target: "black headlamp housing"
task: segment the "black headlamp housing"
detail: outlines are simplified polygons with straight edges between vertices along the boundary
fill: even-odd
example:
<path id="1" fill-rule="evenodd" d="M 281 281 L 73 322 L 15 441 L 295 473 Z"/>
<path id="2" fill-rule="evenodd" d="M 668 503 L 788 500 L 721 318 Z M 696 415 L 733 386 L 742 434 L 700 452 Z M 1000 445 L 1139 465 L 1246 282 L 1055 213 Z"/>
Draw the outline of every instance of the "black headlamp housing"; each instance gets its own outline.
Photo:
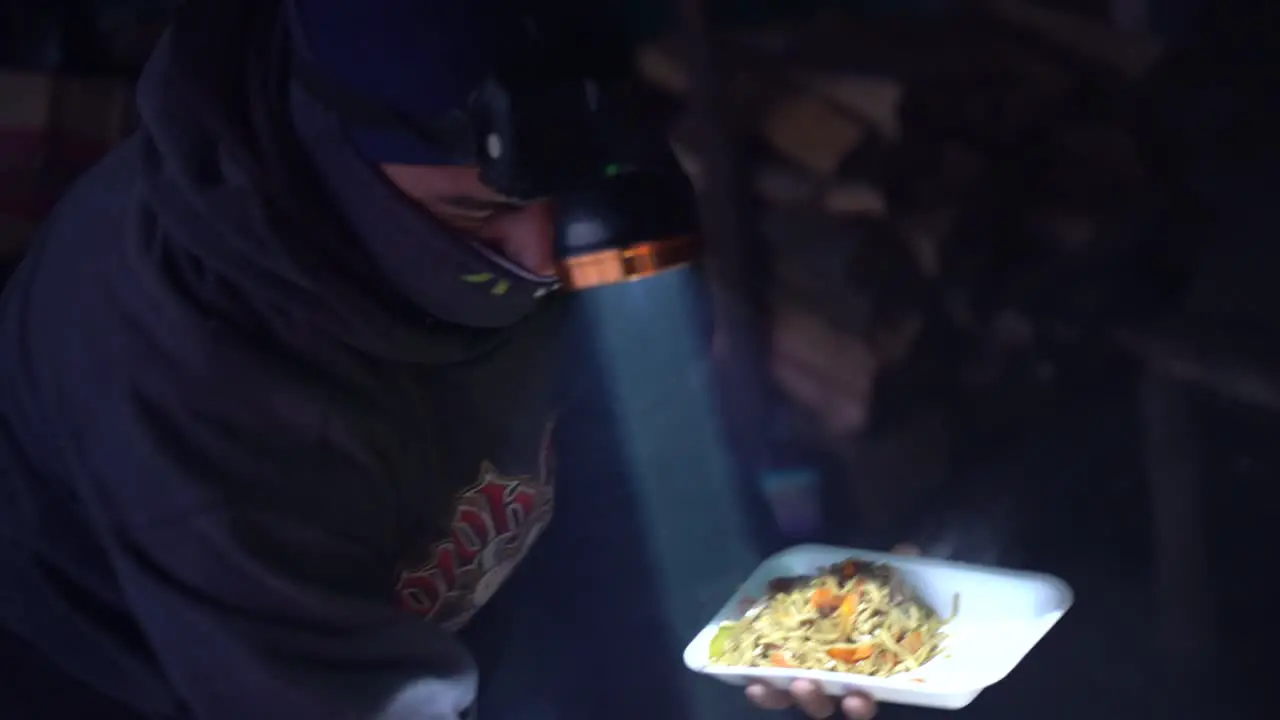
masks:
<path id="1" fill-rule="evenodd" d="M 490 77 L 471 96 L 468 123 L 473 135 L 471 141 L 472 160 L 480 169 L 480 179 L 485 185 L 506 196 L 524 200 L 557 195 L 589 185 L 602 178 L 623 159 L 611 152 L 609 132 L 615 129 L 605 117 L 603 92 L 597 81 L 587 78 L 550 78 L 540 83 L 533 77 Z"/>

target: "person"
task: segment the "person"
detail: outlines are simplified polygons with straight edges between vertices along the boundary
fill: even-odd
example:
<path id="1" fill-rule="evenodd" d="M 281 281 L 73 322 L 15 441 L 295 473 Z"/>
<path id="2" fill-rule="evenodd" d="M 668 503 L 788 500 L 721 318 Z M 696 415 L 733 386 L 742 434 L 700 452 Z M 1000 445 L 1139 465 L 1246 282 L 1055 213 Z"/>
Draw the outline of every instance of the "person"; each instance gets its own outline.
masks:
<path id="1" fill-rule="evenodd" d="M 239 0 L 189 3 L 158 45 L 137 86 L 140 129 L 79 181 L 59 204 L 6 289 L 0 311 L 0 549 L 0 627 L 58 668 L 146 718 L 462 718 L 475 713 L 477 663 L 457 635 L 510 574 L 549 522 L 554 504 L 554 399 L 547 379 L 561 322 L 553 253 L 554 204 L 548 199 L 519 201 L 485 186 L 478 169 L 407 131 L 348 120 L 296 81 L 300 63 L 411 118 L 430 119 L 456 111 L 505 50 L 521 19 L 492 1 Z M 816 717 L 834 713 L 836 702 L 798 686 L 797 698 L 752 687 L 747 693 L 763 708 L 797 703 Z M 58 712 L 46 697 L 14 714 L 33 719 Z M 843 700 L 851 718 L 870 714 L 868 699 Z"/>

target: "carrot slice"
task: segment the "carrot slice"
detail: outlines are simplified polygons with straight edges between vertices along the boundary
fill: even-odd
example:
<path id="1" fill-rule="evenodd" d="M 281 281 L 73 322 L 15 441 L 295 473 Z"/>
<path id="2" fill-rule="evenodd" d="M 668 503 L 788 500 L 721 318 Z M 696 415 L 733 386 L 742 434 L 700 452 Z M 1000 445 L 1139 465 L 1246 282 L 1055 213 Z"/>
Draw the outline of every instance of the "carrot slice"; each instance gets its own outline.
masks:
<path id="1" fill-rule="evenodd" d="M 869 658 L 874 654 L 875 648 L 867 643 L 862 645 L 844 646 L 839 646 L 833 647 L 827 650 L 827 654 L 834 659 L 838 661 L 851 664 L 856 663 Z"/>
<path id="2" fill-rule="evenodd" d="M 770 663 L 774 666 L 788 668 L 795 667 L 794 664 L 789 661 L 783 653 L 779 652 L 775 652 L 770 655 Z"/>
<path id="3" fill-rule="evenodd" d="M 922 633 L 918 631 L 914 631 L 907 634 L 902 643 L 902 647 L 910 653 L 914 654 L 920 650 L 923 645 L 923 640 Z"/>
<path id="4" fill-rule="evenodd" d="M 851 593 L 844 596 L 839 606 L 839 613 L 841 617 L 847 620 L 853 617 L 857 611 L 859 600 L 859 593 Z"/>
<path id="5" fill-rule="evenodd" d="M 844 598 L 829 588 L 822 587 L 817 589 L 811 594 L 810 601 L 813 607 L 818 608 L 834 608 L 839 606 Z"/>

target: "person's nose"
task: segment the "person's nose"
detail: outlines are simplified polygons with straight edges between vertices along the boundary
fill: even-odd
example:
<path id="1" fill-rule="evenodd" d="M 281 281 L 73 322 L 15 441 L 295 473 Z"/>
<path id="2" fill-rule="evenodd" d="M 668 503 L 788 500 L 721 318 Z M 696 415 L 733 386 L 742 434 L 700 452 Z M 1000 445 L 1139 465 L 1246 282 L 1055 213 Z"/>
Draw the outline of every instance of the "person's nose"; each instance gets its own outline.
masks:
<path id="1" fill-rule="evenodd" d="M 519 209 L 505 214 L 492 222 L 485 228 L 484 235 L 499 244 L 504 254 L 511 260 L 531 271 L 541 275 L 553 275 L 556 271 L 554 252 L 554 206 L 551 200 L 538 200 Z"/>

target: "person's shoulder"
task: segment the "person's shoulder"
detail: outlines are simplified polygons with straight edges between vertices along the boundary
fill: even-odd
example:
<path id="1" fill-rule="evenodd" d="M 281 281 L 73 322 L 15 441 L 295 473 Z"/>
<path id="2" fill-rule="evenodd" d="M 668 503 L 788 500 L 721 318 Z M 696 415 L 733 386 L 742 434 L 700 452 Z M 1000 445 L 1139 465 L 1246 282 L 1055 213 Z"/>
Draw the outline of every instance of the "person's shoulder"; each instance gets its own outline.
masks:
<path id="1" fill-rule="evenodd" d="M 136 133 L 118 143 L 70 184 L 53 208 L 43 224 L 42 235 L 59 235 L 80 230 L 87 226 L 94 227 L 100 232 L 118 224 L 113 221 L 124 216 L 132 206 L 142 174 L 139 159 L 140 138 Z"/>
<path id="2" fill-rule="evenodd" d="M 135 169 L 137 148 L 123 147 L 83 179 L 60 206 L 13 280 L 0 307 L 0 405 L 5 420 L 27 427 L 77 484 L 92 483 L 100 497 L 111 497 L 119 520 L 134 523 L 224 507 L 255 508 L 334 532 L 388 525 L 387 493 L 369 491 L 391 479 L 379 450 L 389 426 L 360 404 L 378 388 L 376 371 L 342 353 L 339 347 L 253 298 L 252 277 L 230 278 L 188 250 L 190 238 L 174 237 L 156 221 Z"/>
<path id="3" fill-rule="evenodd" d="M 132 171 L 133 143 L 127 142 L 118 146 L 71 186 L 45 220 L 7 284 L 0 307 L 0 363 L 2 380 L 12 388 L 8 399 L 27 398 L 37 409 L 65 395 L 57 378 L 65 374 L 78 378 L 89 368 L 105 368 L 95 363 L 105 345 L 117 344 L 124 335 L 120 332 L 116 305 L 108 288 L 121 266 L 121 252 L 130 229 L 125 219 L 133 202 L 130 189 L 137 177 Z"/>
<path id="4" fill-rule="evenodd" d="M 93 476 L 105 492 L 136 498 L 127 504 L 132 521 L 219 506 L 274 507 L 290 512 L 312 493 L 321 491 L 337 506 L 347 504 L 352 516 L 384 509 L 354 507 L 361 485 L 380 475 L 374 448 L 379 427 L 353 420 L 354 362 L 340 367 L 326 359 L 329 348 L 309 347 L 302 331 L 285 329 L 251 304 L 226 280 L 174 249 L 162 232 L 138 217 L 127 218 L 124 226 L 71 228 L 78 208 L 70 205 L 19 271 L 0 311 L 0 368 L 4 368 L 2 411 L 16 422 L 38 428 L 69 455 L 64 459 L 79 475 Z M 311 518 L 316 523 L 339 518 Z"/>
<path id="5" fill-rule="evenodd" d="M 356 538 L 372 528 L 385 527 L 396 512 L 379 488 L 395 481 L 379 450 L 385 429 L 375 421 L 363 422 L 348 397 L 353 381 L 312 358 L 265 323 L 205 307 L 191 299 L 157 293 L 150 300 L 162 305 L 149 314 L 139 305 L 112 308 L 115 337 L 96 333 L 91 358 L 73 367 L 64 365 L 59 381 L 70 402 L 58 404 L 62 428 L 74 427 L 74 451 L 80 468 L 93 476 L 102 493 L 117 497 L 127 524 L 139 525 L 191 513 L 250 511 L 287 518 L 322 531 Z"/>

